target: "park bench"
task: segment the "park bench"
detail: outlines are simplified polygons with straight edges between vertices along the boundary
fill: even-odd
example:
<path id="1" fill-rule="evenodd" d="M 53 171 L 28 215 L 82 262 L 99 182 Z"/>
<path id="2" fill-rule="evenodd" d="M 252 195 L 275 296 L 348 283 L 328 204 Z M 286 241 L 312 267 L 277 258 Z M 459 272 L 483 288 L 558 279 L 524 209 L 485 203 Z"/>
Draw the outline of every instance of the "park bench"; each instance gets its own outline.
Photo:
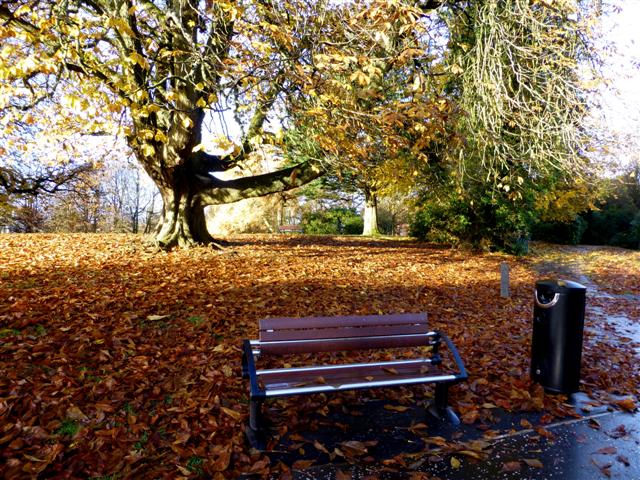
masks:
<path id="1" fill-rule="evenodd" d="M 434 400 L 429 411 L 438 417 L 457 423 L 457 418 L 447 404 L 448 387 L 467 378 L 465 367 L 454 345 L 446 334 L 428 329 L 426 313 L 379 315 L 291 318 L 270 318 L 259 320 L 259 340 L 243 340 L 242 376 L 249 379 L 250 393 L 250 415 L 247 433 L 251 442 L 263 433 L 262 404 L 266 399 L 287 396 L 419 384 L 435 384 Z M 364 362 L 352 362 L 340 355 L 340 363 L 316 365 L 315 359 L 326 352 L 361 351 L 369 358 L 374 350 L 391 349 L 399 354 L 384 361 L 372 361 L 366 357 Z M 307 363 L 301 366 L 258 369 L 256 365 L 267 357 L 271 360 L 294 354 L 302 354 Z M 441 346 L 443 340 L 455 364 L 456 372 L 445 371 L 442 365 Z"/>
<path id="2" fill-rule="evenodd" d="M 302 225 L 288 224 L 290 225 L 280 225 L 278 228 L 280 233 L 301 233 L 303 230 Z"/>

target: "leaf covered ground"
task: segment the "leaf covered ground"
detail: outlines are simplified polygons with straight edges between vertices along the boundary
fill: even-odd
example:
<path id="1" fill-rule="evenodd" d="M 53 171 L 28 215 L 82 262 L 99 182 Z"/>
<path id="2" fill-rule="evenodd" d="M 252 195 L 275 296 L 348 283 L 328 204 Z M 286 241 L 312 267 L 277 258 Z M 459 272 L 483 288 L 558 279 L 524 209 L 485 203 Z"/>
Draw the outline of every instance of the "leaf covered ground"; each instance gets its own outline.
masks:
<path id="1" fill-rule="evenodd" d="M 123 235 L 37 235 L 0 235 L 0 477 L 137 478 L 235 478 L 244 473 L 283 473 L 286 467 L 247 447 L 243 431 L 247 416 L 247 387 L 240 374 L 240 343 L 243 338 L 256 338 L 258 319 L 271 316 L 337 315 L 427 311 L 433 328 L 442 329 L 453 339 L 468 367 L 469 381 L 451 389 L 451 403 L 465 423 L 491 433 L 493 410 L 497 407 L 509 411 L 543 411 L 547 419 L 573 414 L 563 396 L 549 397 L 528 379 L 533 291 L 543 260 L 550 266 L 563 251 L 547 245 L 523 260 L 499 254 L 480 254 L 412 242 L 321 237 L 233 236 L 224 252 L 204 248 L 166 253 L 147 251 L 139 237 Z M 588 308 L 583 361 L 583 389 L 604 403 L 610 393 L 630 396 L 619 406 L 633 410 L 640 377 L 633 350 L 638 345 L 610 330 L 604 335 L 592 332 L 607 314 L 625 313 L 631 321 L 640 321 L 633 295 L 640 295 L 640 254 L 618 249 L 592 250 L 578 254 L 590 278 L 603 288 L 630 300 L 621 307 L 615 297 L 598 301 L 598 311 Z M 332 397 L 318 396 L 282 402 L 277 425 L 293 438 L 303 433 L 312 414 L 332 408 Z M 511 298 L 504 299 L 499 296 L 500 264 L 506 260 L 511 266 Z M 398 392 L 364 391 L 362 395 L 383 398 Z M 429 391 L 413 388 L 403 397 L 430 395 Z"/>

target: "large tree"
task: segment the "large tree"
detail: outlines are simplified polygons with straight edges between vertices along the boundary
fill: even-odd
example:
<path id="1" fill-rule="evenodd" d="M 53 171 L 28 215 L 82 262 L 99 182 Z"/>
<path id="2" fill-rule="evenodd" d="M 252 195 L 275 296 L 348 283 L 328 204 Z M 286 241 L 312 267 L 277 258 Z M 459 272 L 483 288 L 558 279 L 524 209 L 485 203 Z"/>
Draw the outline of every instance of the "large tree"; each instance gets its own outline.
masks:
<path id="1" fill-rule="evenodd" d="M 5 126 L 29 113 L 30 109 L 49 104 L 65 105 L 77 115 L 59 126 L 94 133 L 114 130 L 108 124 L 117 123 L 137 158 L 159 188 L 164 204 L 163 217 L 155 239 L 161 247 L 184 246 L 213 241 L 206 229 L 204 209 L 207 205 L 230 202 L 296 187 L 320 175 L 323 168 L 318 158 L 266 174 L 223 181 L 213 175 L 239 164 L 261 143 L 275 141 L 265 128 L 273 114 L 281 114 L 280 126 L 287 127 L 287 117 L 294 111 L 298 117 L 305 115 L 299 108 L 300 100 L 314 94 L 319 99 L 328 83 L 315 66 L 315 53 L 330 46 L 337 27 L 332 11 L 349 7 L 329 1 L 211 0 L 9 0 L 0 2 L 0 35 L 4 45 L 0 54 L 0 102 Z M 220 114 L 232 107 L 244 128 L 242 139 L 228 155 L 210 155 L 201 147 L 208 111 Z M 353 2 L 383 19 L 388 5 L 403 4 L 399 2 Z M 440 1 L 411 2 L 420 12 L 440 6 Z M 361 71 L 356 63 L 350 66 L 353 74 Z"/>

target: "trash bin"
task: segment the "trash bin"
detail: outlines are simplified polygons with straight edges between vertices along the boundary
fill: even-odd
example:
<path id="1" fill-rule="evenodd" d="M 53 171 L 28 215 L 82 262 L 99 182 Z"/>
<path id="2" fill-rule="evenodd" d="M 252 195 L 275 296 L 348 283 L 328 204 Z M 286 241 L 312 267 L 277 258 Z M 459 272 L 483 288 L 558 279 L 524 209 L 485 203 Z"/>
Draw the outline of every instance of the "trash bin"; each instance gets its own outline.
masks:
<path id="1" fill-rule="evenodd" d="M 543 280 L 536 283 L 531 359 L 531 378 L 542 385 L 547 392 L 568 394 L 577 392 L 579 388 L 585 309 L 586 287 L 578 283 L 567 280 Z"/>

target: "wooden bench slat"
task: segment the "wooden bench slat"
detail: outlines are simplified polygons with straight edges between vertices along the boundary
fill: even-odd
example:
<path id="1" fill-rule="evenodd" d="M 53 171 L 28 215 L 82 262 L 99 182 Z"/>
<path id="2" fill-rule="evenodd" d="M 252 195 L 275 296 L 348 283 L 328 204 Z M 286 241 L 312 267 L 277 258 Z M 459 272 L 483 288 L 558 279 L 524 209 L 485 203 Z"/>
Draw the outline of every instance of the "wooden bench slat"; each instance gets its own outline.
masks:
<path id="1" fill-rule="evenodd" d="M 259 327 L 260 331 L 268 330 L 291 329 L 329 328 L 334 327 L 355 326 L 365 327 L 381 325 L 424 324 L 428 321 L 426 313 L 405 313 L 403 314 L 375 315 L 361 315 L 326 317 L 303 317 L 299 318 L 281 317 L 267 318 L 259 321 Z"/>
<path id="2" fill-rule="evenodd" d="M 341 327 L 306 329 L 280 329 L 272 331 L 260 331 L 260 341 L 283 341 L 290 340 L 323 339 L 348 338 L 359 337 L 394 335 L 425 334 L 429 332 L 428 325 L 423 324 L 384 325 L 368 327 Z"/>
<path id="3" fill-rule="evenodd" d="M 267 342 L 261 342 L 259 348 L 262 353 L 278 355 L 298 353 L 305 353 L 325 351 L 343 351 L 363 349 L 388 348 L 414 347 L 427 345 L 431 335 L 423 334 L 416 335 L 384 336 L 335 339 L 313 339 L 297 341 Z"/>

